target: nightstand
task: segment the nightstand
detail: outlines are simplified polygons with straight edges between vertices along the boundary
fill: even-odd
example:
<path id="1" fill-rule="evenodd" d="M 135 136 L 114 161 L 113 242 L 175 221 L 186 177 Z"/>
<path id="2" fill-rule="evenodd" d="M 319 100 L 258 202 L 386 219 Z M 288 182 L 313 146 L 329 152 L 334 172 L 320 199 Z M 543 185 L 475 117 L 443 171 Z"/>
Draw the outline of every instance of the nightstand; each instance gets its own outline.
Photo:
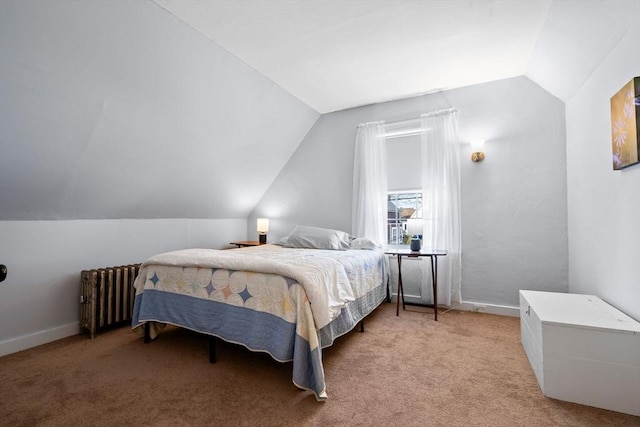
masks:
<path id="1" fill-rule="evenodd" d="M 258 246 L 262 244 L 258 241 L 237 241 L 235 242 L 230 242 L 231 245 L 236 245 L 237 248 L 246 247 Z"/>

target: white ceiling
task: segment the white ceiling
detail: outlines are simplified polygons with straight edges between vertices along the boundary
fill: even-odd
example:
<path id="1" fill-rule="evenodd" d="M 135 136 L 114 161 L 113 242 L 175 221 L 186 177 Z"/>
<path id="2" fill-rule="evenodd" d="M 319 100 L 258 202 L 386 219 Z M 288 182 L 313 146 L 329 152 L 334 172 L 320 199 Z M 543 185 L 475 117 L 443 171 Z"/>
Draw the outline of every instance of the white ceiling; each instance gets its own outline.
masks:
<path id="1" fill-rule="evenodd" d="M 325 113 L 353 107 L 522 75 L 526 75 L 563 100 L 573 95 L 626 30 L 618 21 L 625 2 L 640 0 L 502 0 L 396 0 L 353 1 L 305 0 L 153 0 L 171 13 L 319 112 Z"/>

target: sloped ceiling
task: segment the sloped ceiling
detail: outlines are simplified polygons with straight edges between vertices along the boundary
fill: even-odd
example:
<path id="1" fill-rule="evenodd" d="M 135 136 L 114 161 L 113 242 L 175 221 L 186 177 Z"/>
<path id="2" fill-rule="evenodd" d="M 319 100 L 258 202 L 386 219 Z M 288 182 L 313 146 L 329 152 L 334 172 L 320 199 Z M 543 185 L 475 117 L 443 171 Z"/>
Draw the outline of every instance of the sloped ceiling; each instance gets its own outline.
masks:
<path id="1" fill-rule="evenodd" d="M 246 218 L 322 113 L 525 74 L 564 101 L 573 95 L 636 17 L 625 14 L 625 7 L 640 0 L 399 1 L 229 0 L 84 1 L 68 0 L 45 1 L 1 0 L 0 9 L 0 220 L 148 218 Z"/>
<path id="2" fill-rule="evenodd" d="M 131 218 L 246 218 L 319 116 L 318 113 L 151 1 L 108 1 L 84 2 L 61 0 L 42 2 L 1 0 L 0 13 L 0 220 L 116 219 Z"/>
<path id="3" fill-rule="evenodd" d="M 322 113 L 522 75 L 528 76 L 565 102 L 581 85 L 625 31 L 614 18 L 631 0 L 517 0 L 457 0 L 399 1 L 255 0 L 154 0 L 163 7 L 313 108 Z"/>

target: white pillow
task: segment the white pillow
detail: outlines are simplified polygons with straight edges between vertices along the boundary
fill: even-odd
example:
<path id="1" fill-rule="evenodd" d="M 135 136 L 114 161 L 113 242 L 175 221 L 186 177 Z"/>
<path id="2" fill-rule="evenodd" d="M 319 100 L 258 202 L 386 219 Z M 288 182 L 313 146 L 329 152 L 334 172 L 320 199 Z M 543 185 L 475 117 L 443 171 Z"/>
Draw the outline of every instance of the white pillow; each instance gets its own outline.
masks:
<path id="1" fill-rule="evenodd" d="M 286 243 L 288 239 L 289 235 L 286 236 L 281 238 L 280 238 L 273 242 L 269 242 L 274 245 L 284 246 Z"/>
<path id="2" fill-rule="evenodd" d="M 351 241 L 353 237 L 347 233 L 342 231 L 322 228 L 309 226 L 302 226 L 298 225 L 288 237 L 284 246 L 290 248 L 305 248 L 320 249 L 343 250 L 349 249 Z"/>
<path id="3" fill-rule="evenodd" d="M 379 244 L 367 238 L 355 238 L 355 239 L 351 241 L 350 248 L 353 249 L 369 249 L 367 250 L 380 248 L 383 247 Z"/>

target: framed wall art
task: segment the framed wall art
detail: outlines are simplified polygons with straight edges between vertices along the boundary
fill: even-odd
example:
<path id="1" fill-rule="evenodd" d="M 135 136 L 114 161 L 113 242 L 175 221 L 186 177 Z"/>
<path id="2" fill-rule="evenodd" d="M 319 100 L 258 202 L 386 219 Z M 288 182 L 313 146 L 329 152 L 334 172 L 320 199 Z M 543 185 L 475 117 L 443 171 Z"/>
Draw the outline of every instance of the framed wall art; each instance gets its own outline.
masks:
<path id="1" fill-rule="evenodd" d="M 640 163 L 640 77 L 636 77 L 631 80 L 611 98 L 612 151 L 613 169 L 616 170 L 622 169 L 632 165 Z"/>

